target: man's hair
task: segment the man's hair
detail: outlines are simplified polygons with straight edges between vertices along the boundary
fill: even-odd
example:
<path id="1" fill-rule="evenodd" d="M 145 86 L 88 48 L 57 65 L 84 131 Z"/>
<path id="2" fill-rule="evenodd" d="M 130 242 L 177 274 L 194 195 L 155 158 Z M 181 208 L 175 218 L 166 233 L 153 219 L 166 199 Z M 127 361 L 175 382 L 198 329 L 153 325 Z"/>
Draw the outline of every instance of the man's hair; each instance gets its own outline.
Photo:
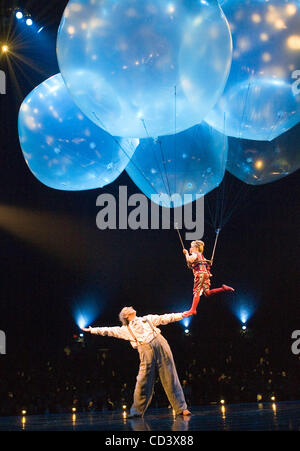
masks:
<path id="1" fill-rule="evenodd" d="M 194 240 L 196 241 L 192 241 L 191 245 L 194 247 L 198 248 L 199 250 L 201 246 L 204 246 L 204 242 L 200 240 Z"/>
<path id="2" fill-rule="evenodd" d="M 120 322 L 124 325 L 128 325 L 129 323 L 128 318 L 127 320 L 126 315 L 129 314 L 127 313 L 133 309 L 130 307 L 125 307 L 120 311 L 119 316 L 119 318 Z"/>

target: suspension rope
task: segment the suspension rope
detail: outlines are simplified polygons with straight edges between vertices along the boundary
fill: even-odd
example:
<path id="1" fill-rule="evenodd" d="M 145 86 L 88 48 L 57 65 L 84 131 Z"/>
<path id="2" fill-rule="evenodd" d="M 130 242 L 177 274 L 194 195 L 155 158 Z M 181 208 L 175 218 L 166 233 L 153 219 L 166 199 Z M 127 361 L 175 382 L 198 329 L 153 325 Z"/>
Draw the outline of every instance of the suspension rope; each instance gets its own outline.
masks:
<path id="1" fill-rule="evenodd" d="M 178 224 L 176 222 L 175 224 L 175 228 L 178 234 L 183 250 L 185 248 L 184 245 L 181 235 L 178 228 Z"/>
<path id="2" fill-rule="evenodd" d="M 168 184 L 167 172 L 165 167 L 162 169 L 157 158 L 156 152 L 154 149 L 154 155 L 156 163 L 157 166 L 160 173 L 161 178 L 166 192 L 169 192 L 169 196 L 170 194 L 170 189 L 168 189 L 166 183 Z M 164 167 L 164 161 L 161 142 L 157 137 L 156 143 L 157 141 L 159 144 L 161 155 L 162 164 Z M 151 137 L 146 126 L 145 120 L 143 119 L 141 119 L 142 122 L 145 130 L 147 134 L 148 139 L 153 139 L 153 140 L 155 139 Z M 163 174 L 163 173 L 163 169 L 165 172 L 165 180 Z"/>
<path id="3" fill-rule="evenodd" d="M 216 235 L 213 249 L 211 259 L 211 264 L 210 266 L 214 265 L 213 264 L 215 252 L 218 239 L 219 235 L 219 234 L 221 230 L 219 227 L 216 231 Z"/>

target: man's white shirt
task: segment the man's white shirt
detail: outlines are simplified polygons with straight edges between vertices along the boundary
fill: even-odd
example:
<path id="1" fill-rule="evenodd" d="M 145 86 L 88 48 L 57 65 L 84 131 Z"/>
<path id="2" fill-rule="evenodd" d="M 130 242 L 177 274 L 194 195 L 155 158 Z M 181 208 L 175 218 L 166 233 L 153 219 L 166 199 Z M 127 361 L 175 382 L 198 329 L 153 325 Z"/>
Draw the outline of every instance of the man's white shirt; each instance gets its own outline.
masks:
<path id="1" fill-rule="evenodd" d="M 134 320 L 130 321 L 128 326 L 100 327 L 91 328 L 91 333 L 93 334 L 118 338 L 130 341 L 133 348 L 137 348 L 138 344 L 150 343 L 156 335 L 161 333 L 160 329 L 156 326 L 163 325 L 178 321 L 183 320 L 183 313 L 170 313 L 172 314 L 154 315 L 150 314 L 142 317 L 136 317 Z"/>

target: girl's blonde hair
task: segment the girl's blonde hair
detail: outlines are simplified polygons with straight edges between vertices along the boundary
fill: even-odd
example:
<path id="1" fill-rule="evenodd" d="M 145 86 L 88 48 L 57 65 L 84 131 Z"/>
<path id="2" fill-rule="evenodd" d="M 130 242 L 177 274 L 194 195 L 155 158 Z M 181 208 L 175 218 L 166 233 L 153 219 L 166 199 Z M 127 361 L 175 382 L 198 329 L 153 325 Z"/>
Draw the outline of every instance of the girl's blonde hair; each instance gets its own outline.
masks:
<path id="1" fill-rule="evenodd" d="M 200 249 L 201 246 L 205 247 L 204 246 L 204 242 L 200 240 L 194 240 L 196 241 L 192 241 L 191 246 L 193 247 L 197 247 L 195 248 Z"/>

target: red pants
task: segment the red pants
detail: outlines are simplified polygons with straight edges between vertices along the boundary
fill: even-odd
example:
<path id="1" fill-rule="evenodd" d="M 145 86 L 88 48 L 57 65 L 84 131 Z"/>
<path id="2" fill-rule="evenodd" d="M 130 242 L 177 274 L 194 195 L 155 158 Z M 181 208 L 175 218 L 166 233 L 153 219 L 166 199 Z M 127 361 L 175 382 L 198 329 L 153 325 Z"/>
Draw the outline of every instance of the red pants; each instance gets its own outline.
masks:
<path id="1" fill-rule="evenodd" d="M 220 288 L 210 289 L 210 279 L 208 274 L 204 273 L 196 273 L 195 278 L 194 285 L 194 289 L 193 294 L 194 292 L 193 302 L 190 311 L 196 314 L 197 310 L 197 307 L 199 303 L 202 294 L 203 292 L 206 297 L 208 297 L 221 292 L 227 291 L 228 289 L 234 291 L 231 288 L 224 285 Z"/>

